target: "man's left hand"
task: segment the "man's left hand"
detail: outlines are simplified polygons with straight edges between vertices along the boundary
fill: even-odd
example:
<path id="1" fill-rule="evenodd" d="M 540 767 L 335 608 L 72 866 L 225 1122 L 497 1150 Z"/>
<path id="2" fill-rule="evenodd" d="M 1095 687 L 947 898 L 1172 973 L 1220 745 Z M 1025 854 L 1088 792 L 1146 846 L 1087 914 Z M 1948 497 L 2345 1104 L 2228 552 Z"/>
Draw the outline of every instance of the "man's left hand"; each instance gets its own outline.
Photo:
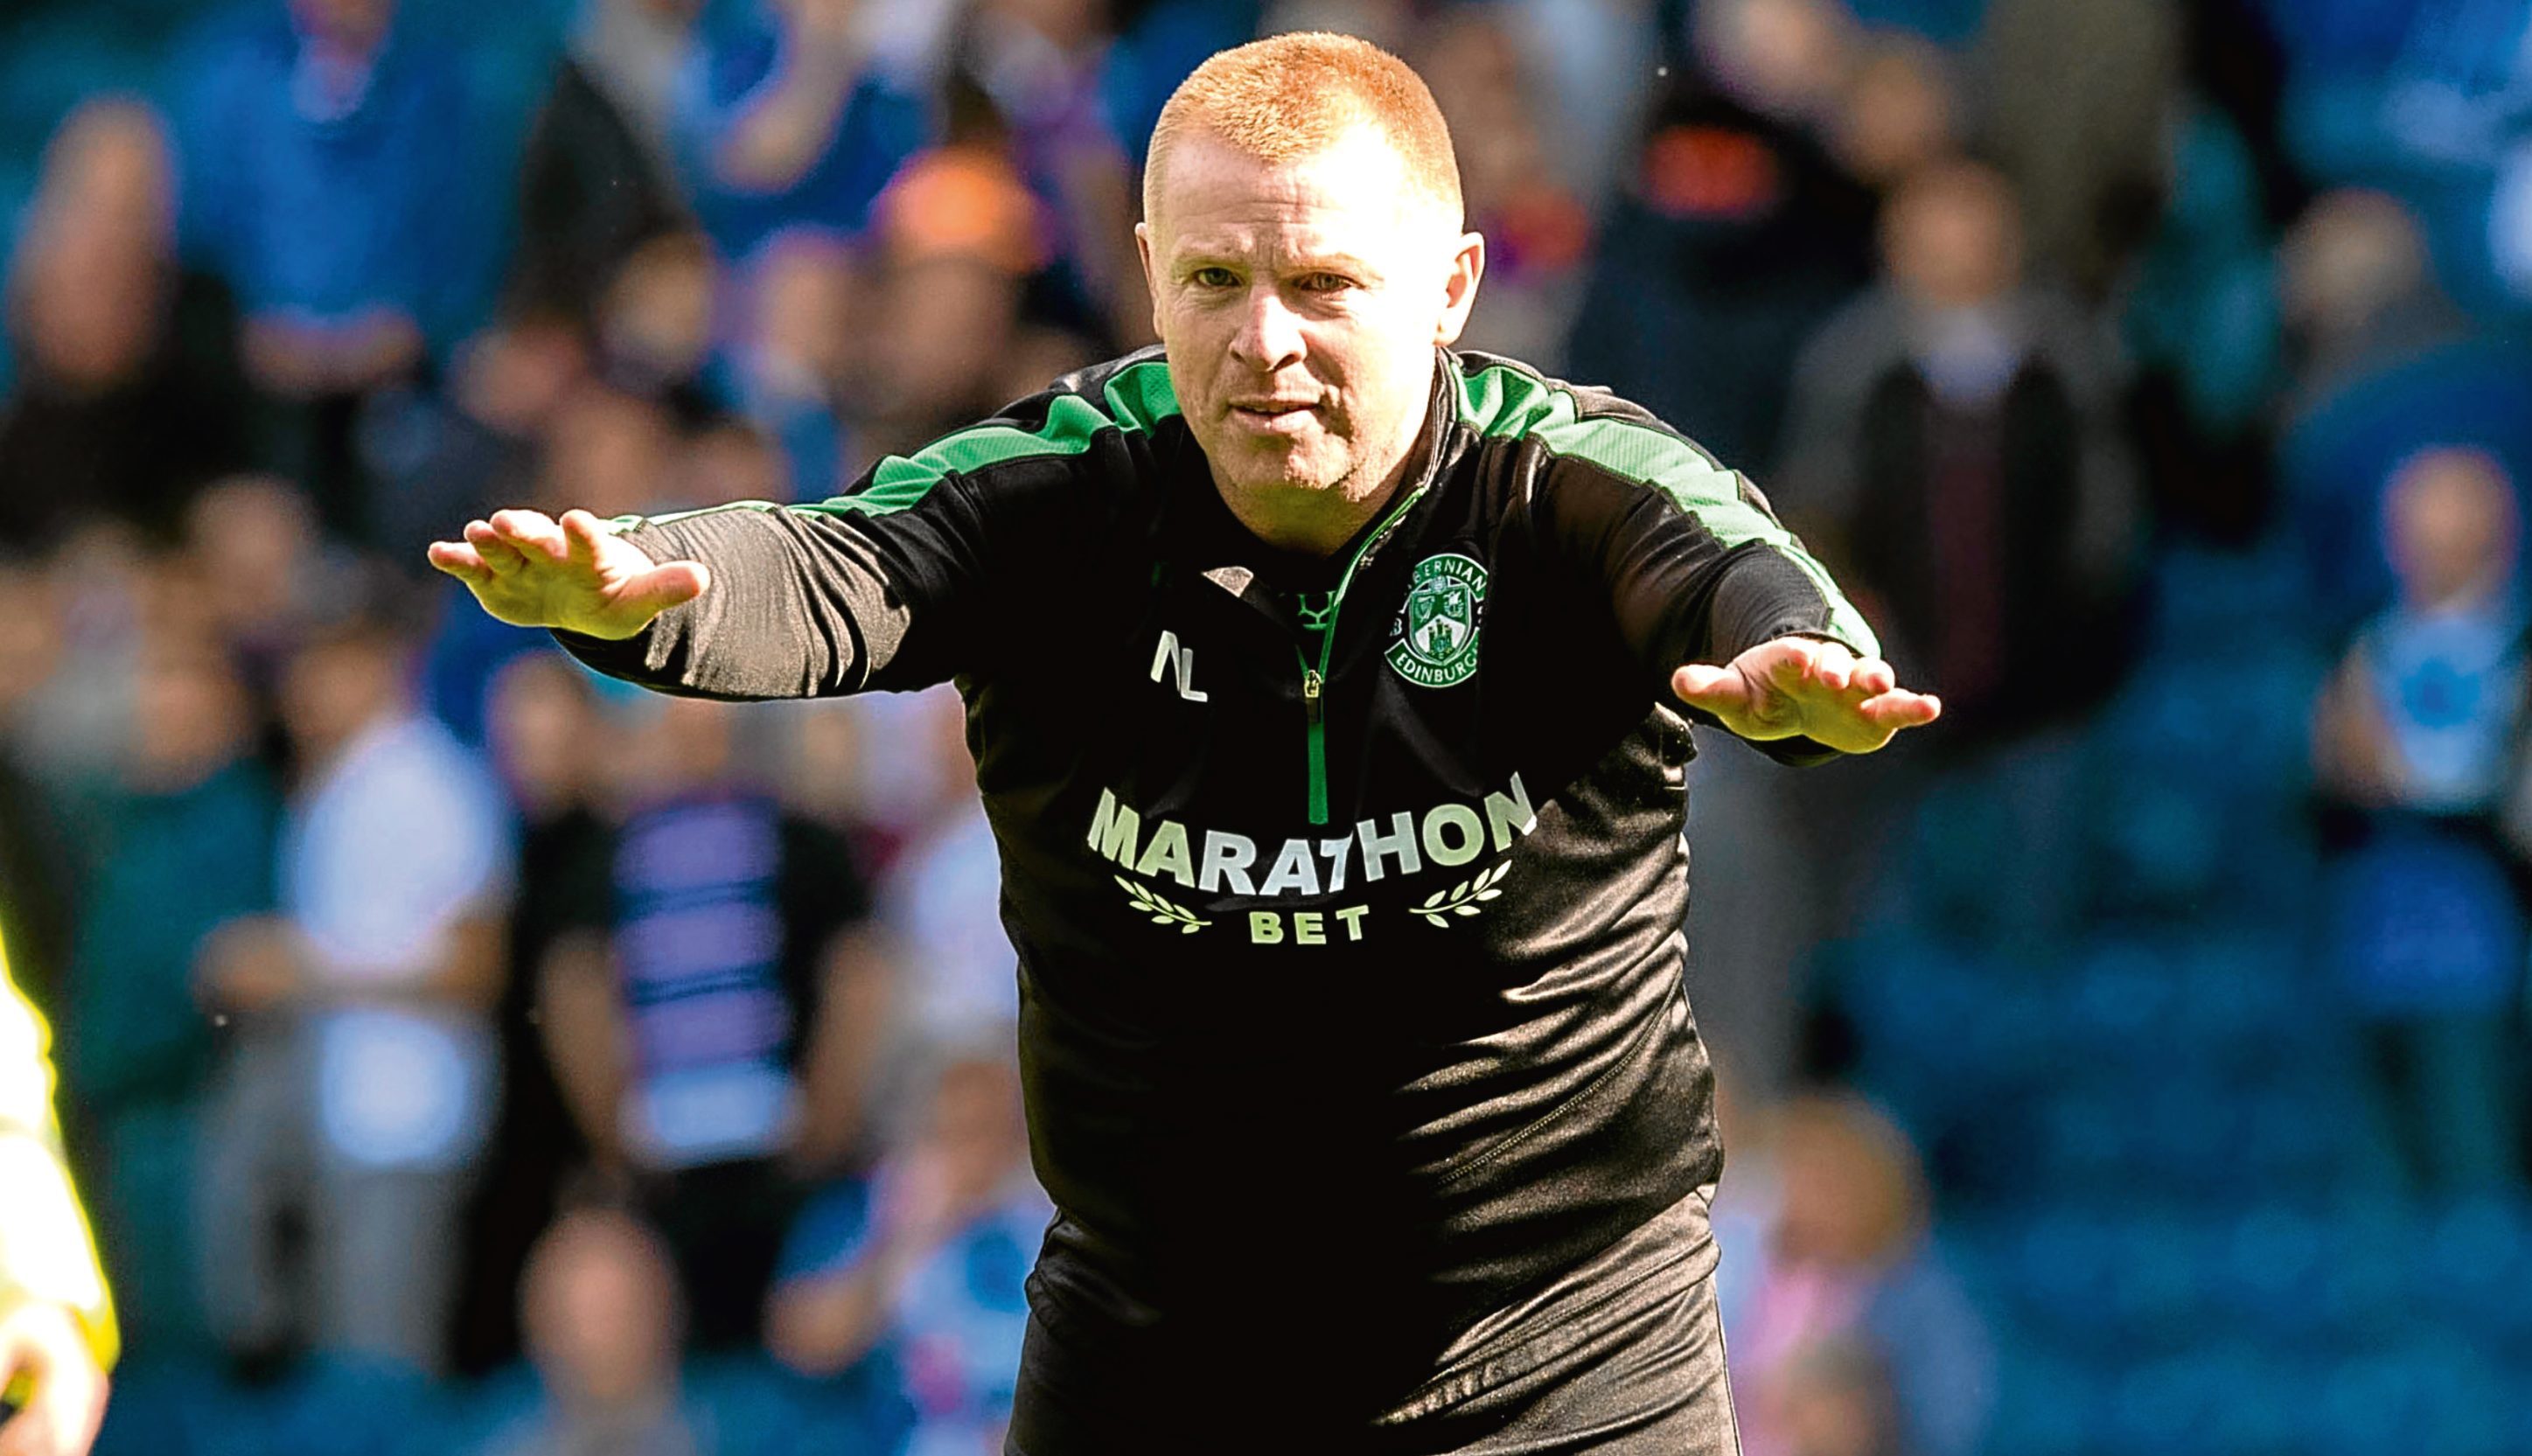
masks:
<path id="1" fill-rule="evenodd" d="M 1941 713 L 1938 699 L 1899 689 L 1893 669 L 1879 658 L 1859 659 L 1837 643 L 1788 636 L 1749 648 L 1724 665 L 1688 664 L 1676 670 L 1671 689 L 1684 702 L 1711 714 L 1738 737 L 1760 741 L 1802 736 L 1847 754 L 1869 753 L 1883 747 L 1898 731 L 1931 722 Z"/>
<path id="2" fill-rule="evenodd" d="M 25 1407 L 0 1427 L 0 1456 L 86 1456 L 101 1424 L 107 1395 L 107 1379 L 99 1369 L 75 1316 L 62 1305 L 30 1299 L 0 1307 L 0 1386 L 18 1384 L 22 1375 L 32 1382 Z"/>

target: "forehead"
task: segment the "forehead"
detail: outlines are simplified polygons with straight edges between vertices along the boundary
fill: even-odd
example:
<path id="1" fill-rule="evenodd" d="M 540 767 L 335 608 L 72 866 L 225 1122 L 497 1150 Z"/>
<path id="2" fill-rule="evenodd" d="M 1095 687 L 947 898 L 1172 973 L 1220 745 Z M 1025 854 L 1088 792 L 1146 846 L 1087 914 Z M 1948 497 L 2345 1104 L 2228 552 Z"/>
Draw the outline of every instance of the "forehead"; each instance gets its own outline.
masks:
<path id="1" fill-rule="evenodd" d="M 1351 131 L 1326 147 L 1281 162 L 1258 157 L 1205 134 L 1189 135 L 1166 155 L 1151 221 L 1161 252 L 1171 254 L 1202 252 L 1385 253 L 1425 239 L 1437 210 L 1410 181 L 1404 158 L 1375 131 L 1367 127 Z"/>

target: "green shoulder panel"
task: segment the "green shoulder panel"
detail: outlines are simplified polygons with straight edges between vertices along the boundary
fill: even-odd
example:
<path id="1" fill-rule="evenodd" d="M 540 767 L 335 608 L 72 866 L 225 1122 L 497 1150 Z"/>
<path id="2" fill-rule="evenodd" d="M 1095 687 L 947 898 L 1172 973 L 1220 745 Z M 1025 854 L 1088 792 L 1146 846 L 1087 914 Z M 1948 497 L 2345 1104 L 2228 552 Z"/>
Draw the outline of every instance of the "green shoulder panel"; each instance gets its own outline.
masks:
<path id="1" fill-rule="evenodd" d="M 1511 364 L 1495 363 L 1459 376 L 1458 403 L 1464 420 L 1486 437 L 1532 437 L 1551 452 L 1586 461 L 1611 473 L 1662 492 L 1730 547 L 1753 539 L 1765 542 L 1799 566 L 1817 585 L 1831 608 L 1831 628 L 1852 646 L 1870 656 L 1881 650 L 1875 634 L 1822 566 L 1753 496 L 1740 473 L 1725 469 L 1692 442 L 1658 425 L 1608 416 L 1584 418 L 1573 388 Z"/>
<path id="2" fill-rule="evenodd" d="M 1165 360 L 1156 357 L 1131 364 L 1110 375 L 1101 393 L 1106 409 L 1084 394 L 1057 393 L 1051 398 L 1044 421 L 1033 431 L 1003 422 L 985 422 L 950 433 L 909 456 L 891 456 L 878 463 L 865 489 L 804 505 L 747 501 L 652 517 L 625 517 L 609 523 L 617 529 L 671 523 L 715 512 L 733 510 L 782 510 L 831 515 L 888 515 L 913 507 L 950 475 L 970 473 L 1004 462 L 1037 456 L 1065 456 L 1084 453 L 1103 429 L 1149 434 L 1161 421 L 1180 413 Z"/>

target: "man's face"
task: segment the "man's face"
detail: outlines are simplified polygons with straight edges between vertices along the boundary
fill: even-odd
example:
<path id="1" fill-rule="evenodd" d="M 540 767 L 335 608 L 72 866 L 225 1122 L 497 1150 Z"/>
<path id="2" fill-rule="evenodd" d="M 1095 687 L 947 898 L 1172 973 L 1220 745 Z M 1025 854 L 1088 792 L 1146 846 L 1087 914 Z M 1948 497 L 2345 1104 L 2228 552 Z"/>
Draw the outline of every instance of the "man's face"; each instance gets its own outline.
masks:
<path id="1" fill-rule="evenodd" d="M 1200 133 L 1184 138 L 1166 155 L 1153 217 L 1136 232 L 1179 402 L 1219 484 L 1235 504 L 1292 490 L 1338 491 L 1357 501 L 1377 491 L 1413 442 L 1428 399 L 1436 346 L 1458 338 L 1482 265 L 1481 244 L 1410 183 L 1400 155 L 1376 130 L 1363 126 L 1316 154 L 1286 163 L 1265 162 Z"/>

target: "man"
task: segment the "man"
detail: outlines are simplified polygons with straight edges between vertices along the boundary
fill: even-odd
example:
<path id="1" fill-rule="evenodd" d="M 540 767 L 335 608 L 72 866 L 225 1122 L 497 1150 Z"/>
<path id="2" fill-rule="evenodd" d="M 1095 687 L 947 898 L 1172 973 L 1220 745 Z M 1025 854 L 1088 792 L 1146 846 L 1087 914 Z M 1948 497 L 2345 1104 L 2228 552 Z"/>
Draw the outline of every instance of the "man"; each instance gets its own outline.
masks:
<path id="1" fill-rule="evenodd" d="M 52 1081 L 44 1023 L 9 979 L 5 948 L 0 948 L 0 1456 L 86 1456 L 99 1427 L 106 1398 L 105 1368 L 112 1364 L 118 1348 L 117 1325 L 90 1236 L 61 1156 L 50 1101 Z"/>
<path id="2" fill-rule="evenodd" d="M 645 524 L 503 511 L 431 553 L 503 620 L 552 626 L 585 661 L 668 691 L 736 697 L 900 690 L 957 676 L 1004 867 L 1004 917 L 1020 956 L 1020 1049 L 1036 1169 L 1059 1209 L 1040 1255 L 1008 1450 L 1028 1455 L 1245 1450 L 1724 1452 L 1736 1449 L 1712 1303 L 1705 1199 L 1720 1169 L 1708 1067 L 1683 999 L 1685 708 L 1796 758 L 1875 749 L 1939 706 L 1897 686 L 1869 630 L 1746 483 L 1635 407 L 1494 359 L 1451 353 L 1482 273 L 1483 240 L 1464 232 L 1449 139 L 1422 84 L 1395 58 L 1344 37 L 1288 34 L 1216 55 L 1179 88 L 1155 129 L 1139 242 L 1164 348 L 1092 368 L 909 458 L 883 461 L 850 496 L 810 508 L 717 511 Z"/>

